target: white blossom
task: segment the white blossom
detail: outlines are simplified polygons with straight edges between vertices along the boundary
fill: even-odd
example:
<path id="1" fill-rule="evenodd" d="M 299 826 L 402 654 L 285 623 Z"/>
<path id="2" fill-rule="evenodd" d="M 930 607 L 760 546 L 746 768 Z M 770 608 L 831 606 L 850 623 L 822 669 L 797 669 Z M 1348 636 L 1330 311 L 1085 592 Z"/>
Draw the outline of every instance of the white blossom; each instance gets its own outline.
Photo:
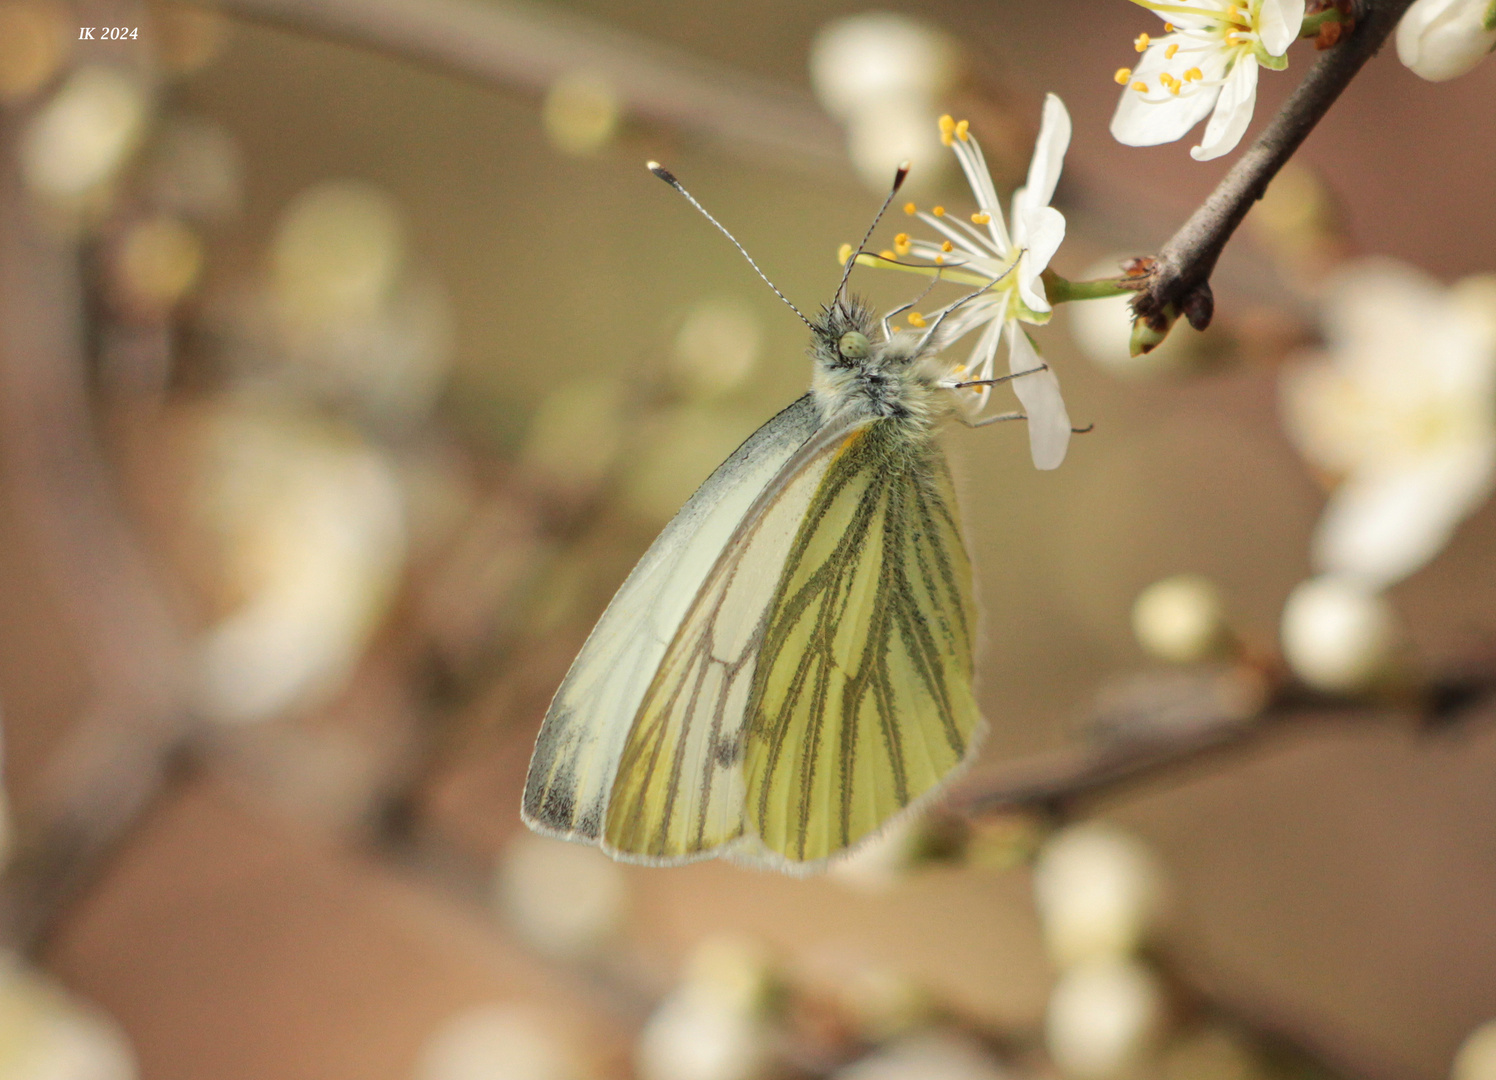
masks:
<path id="1" fill-rule="evenodd" d="M 1141 592 L 1134 603 L 1132 621 L 1135 637 L 1147 651 L 1158 658 L 1175 663 L 1192 663 L 1208 658 L 1223 642 L 1227 634 L 1224 606 L 1218 591 L 1208 579 L 1196 574 L 1180 574 L 1155 582 Z"/>
<path id="2" fill-rule="evenodd" d="M 1368 689 L 1387 671 L 1397 642 L 1396 625 L 1389 605 L 1382 596 L 1355 579 L 1326 574 L 1299 584 L 1290 595 L 1283 610 L 1281 633 L 1284 656 L 1296 675 L 1311 687 L 1330 693 L 1355 693 Z"/>
<path id="3" fill-rule="evenodd" d="M 415 1080 L 575 1080 L 584 1073 L 572 1059 L 571 1050 L 552 1033 L 546 1019 L 520 1007 L 498 1002 L 469 1007 L 446 1019 L 424 1043 L 414 1071 Z"/>
<path id="4" fill-rule="evenodd" d="M 1423 78 L 1432 81 L 1446 81 L 1470 71 L 1496 47 L 1496 0 L 1416 0 L 1400 21 L 1396 35 L 1397 52 L 1402 63 Z"/>
<path id="5" fill-rule="evenodd" d="M 1451 1067 L 1450 1080 L 1496 1080 L 1496 1019 L 1484 1023 L 1471 1032 L 1458 1049 Z"/>
<path id="6" fill-rule="evenodd" d="M 1161 876 L 1151 853 L 1136 837 L 1103 821 L 1068 826 L 1046 842 L 1034 867 L 1035 900 L 1048 950 L 1056 965 L 1067 967 L 1089 961 L 1124 958 L 1141 945 L 1158 919 L 1163 891 Z"/>
<path id="7" fill-rule="evenodd" d="M 989 171 L 976 138 L 970 134 L 967 123 L 941 117 L 942 139 L 954 150 L 979 206 L 968 222 L 938 206 L 927 212 L 910 203 L 904 208 L 945 238 L 940 242 L 897 236 L 896 251 L 937 265 L 944 280 L 987 287 L 955 310 L 942 326 L 948 342 L 981 330 L 968 360 L 956 370 L 962 380 L 990 379 L 1000 342 L 1007 338 L 1010 373 L 1027 373 L 1011 383 L 1027 415 L 1032 459 L 1038 469 L 1054 469 L 1062 463 L 1070 440 L 1071 424 L 1055 373 L 1044 365 L 1022 324 L 1045 325 L 1053 314 L 1041 277 L 1065 236 L 1064 216 L 1050 205 L 1073 129 L 1062 100 L 1050 93 L 1046 98 L 1041 125 L 1026 182 L 1012 197 L 1012 229 L 1010 233 Z M 973 395 L 973 411 L 980 410 L 988 401 L 988 387 Z M 909 318 L 916 327 L 924 323 L 916 313 Z"/>
<path id="8" fill-rule="evenodd" d="M 1259 66 L 1277 70 L 1286 66 L 1285 53 L 1298 35 L 1305 13 L 1305 0 L 1133 0 L 1167 19 L 1165 36 L 1140 35 L 1134 46 L 1144 55 L 1135 69 L 1120 68 L 1115 78 L 1125 86 L 1110 127 L 1116 140 L 1129 146 L 1153 146 L 1178 140 L 1202 120 L 1210 116 L 1201 144 L 1191 149 L 1191 157 L 1203 162 L 1230 152 L 1239 142 L 1253 116 Z"/>
<path id="9" fill-rule="evenodd" d="M 1064 1075 L 1075 1080 L 1110 1080 L 1130 1074 L 1155 1047 L 1166 1021 L 1166 1001 L 1159 981 L 1152 971 L 1135 961 L 1103 960 L 1077 965 L 1064 972 L 1051 995 L 1046 1018 L 1046 1044 L 1051 1057 Z"/>
<path id="10" fill-rule="evenodd" d="M 1475 277 L 1450 290 L 1415 269 L 1385 260 L 1367 260 L 1339 273 L 1329 284 L 1323 313 L 1328 350 L 1289 367 L 1282 386 L 1286 431 L 1310 463 L 1338 480 L 1316 532 L 1312 557 L 1317 570 L 1355 576 L 1378 588 L 1392 584 L 1421 567 L 1445 545 L 1457 524 L 1490 496 L 1496 471 L 1496 282 Z"/>

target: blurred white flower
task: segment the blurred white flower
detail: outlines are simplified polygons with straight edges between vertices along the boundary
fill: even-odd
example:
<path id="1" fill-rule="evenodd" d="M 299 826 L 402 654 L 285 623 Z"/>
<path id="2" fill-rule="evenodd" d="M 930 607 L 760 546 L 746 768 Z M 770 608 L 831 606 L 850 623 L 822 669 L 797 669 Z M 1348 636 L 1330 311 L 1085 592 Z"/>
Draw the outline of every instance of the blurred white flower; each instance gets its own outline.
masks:
<path id="1" fill-rule="evenodd" d="M 1297 676 L 1310 686 L 1331 693 L 1351 693 L 1367 689 L 1386 673 L 1398 641 L 1395 620 L 1386 599 L 1358 580 L 1341 576 L 1326 575 L 1300 583 L 1290 595 L 1283 610 L 1281 636 L 1285 658 Z"/>
<path id="2" fill-rule="evenodd" d="M 204 246 L 199 236 L 180 219 L 164 214 L 132 222 L 118 239 L 113 261 L 114 285 L 120 301 L 136 313 L 159 317 L 189 293 L 198 281 L 203 266 Z"/>
<path id="3" fill-rule="evenodd" d="M 621 117 L 621 104 L 616 87 L 601 72 L 578 70 L 563 75 L 552 83 L 547 91 L 542 108 L 542 125 L 547 138 L 553 147 L 568 155 L 583 156 L 601 151 L 616 136 Z"/>
<path id="4" fill-rule="evenodd" d="M 317 325 L 367 316 L 389 297 L 405 263 L 405 228 L 395 201 L 377 187 L 357 181 L 335 181 L 314 186 L 296 197 L 281 216 L 272 245 L 271 278 L 274 295 L 286 318 L 293 323 Z"/>
<path id="5" fill-rule="evenodd" d="M 123 70 L 95 65 L 79 68 L 32 119 L 25 132 L 21 149 L 22 168 L 27 183 L 37 194 L 69 203 L 109 180 L 139 144 L 147 117 L 148 95 L 140 83 Z"/>
<path id="6" fill-rule="evenodd" d="M 772 1032 L 762 1013 L 769 982 L 769 972 L 761 952 L 744 943 L 728 939 L 715 939 L 698 946 L 689 963 L 685 979 L 662 1001 L 645 1025 L 636 1047 L 635 1064 L 641 1080 L 754 1080 L 768 1072 L 772 1064 Z"/>
<path id="7" fill-rule="evenodd" d="M 19 961 L 8 957 L 0 960 L 0 1075 L 9 1080 L 134 1080 L 138 1073 L 131 1046 L 117 1024 L 99 1010 L 74 998 L 41 974 L 23 966 Z"/>
<path id="8" fill-rule="evenodd" d="M 1158 920 L 1163 894 L 1161 875 L 1149 850 L 1135 836 L 1105 822 L 1089 822 L 1067 827 L 1045 842 L 1033 869 L 1036 904 L 1049 954 L 1057 966 L 1066 967 L 1089 961 L 1125 957 L 1141 945 Z"/>
<path id="9" fill-rule="evenodd" d="M 1397 28 L 1396 43 L 1399 58 L 1404 65 L 1423 78 L 1432 81 L 1446 81 L 1470 71 L 1496 47 L 1496 3 L 1491 0 L 1417 0 L 1403 16 Z"/>
<path id="10" fill-rule="evenodd" d="M 872 103 L 895 98 L 919 98 L 932 101 L 951 91 L 960 76 L 961 60 L 959 47 L 948 35 L 922 21 L 894 12 L 865 12 L 831 21 L 819 31 L 811 49 L 810 72 L 815 93 L 829 113 L 844 118 Z"/>
<path id="11" fill-rule="evenodd" d="M 1132 609 L 1132 626 L 1139 643 L 1152 655 L 1171 663 L 1193 663 L 1209 657 L 1220 647 L 1227 634 L 1224 606 L 1218 591 L 1210 580 L 1198 574 L 1180 574 L 1153 583 L 1139 594 Z"/>
<path id="12" fill-rule="evenodd" d="M 1155 1048 L 1166 1022 L 1165 995 L 1157 977 L 1145 966 L 1132 961 L 1102 960 L 1071 967 L 1062 974 L 1051 996 L 1046 1017 L 1046 1043 L 1050 1056 L 1062 1073 L 1074 1080 L 1106 1080 L 1127 1075 Z"/>
<path id="13" fill-rule="evenodd" d="M 466 1009 L 449 1018 L 431 1035 L 423 1047 L 415 1069 L 415 1080 L 574 1080 L 582 1074 L 567 1048 L 549 1031 L 543 1019 L 515 1006 L 494 1003 Z"/>
<path id="14" fill-rule="evenodd" d="M 222 540 L 225 575 L 231 594 L 242 599 L 234 610 L 206 632 L 200 645 L 197 696 L 203 714 L 223 722 L 242 722 L 267 718 L 292 707 L 308 707 L 340 686 L 356 662 L 398 584 L 405 553 L 405 525 L 398 480 L 382 455 L 351 432 L 252 405 L 231 404 L 214 415 L 208 424 L 200 500 L 209 525 Z"/>
<path id="15" fill-rule="evenodd" d="M 704 397 L 718 396 L 738 386 L 751 374 L 760 356 L 763 340 L 761 323 L 750 305 L 735 299 L 706 299 L 696 304 L 687 315 L 676 335 L 671 356 L 671 371 L 693 395 Z"/>
<path id="16" fill-rule="evenodd" d="M 453 353 L 453 318 L 447 292 L 439 281 L 409 264 L 404 238 L 405 226 L 395 203 L 379 189 L 356 182 L 333 182 L 307 189 L 291 202 L 282 215 L 273 240 L 266 280 L 230 293 L 209 309 L 226 364 L 236 375 L 264 377 L 378 424 L 383 429 L 408 429 L 427 416 L 443 386 Z"/>
<path id="17" fill-rule="evenodd" d="M 1071 424 L 1055 373 L 1044 365 L 1022 324 L 1047 324 L 1052 312 L 1041 277 L 1064 238 L 1066 225 L 1063 215 L 1049 204 L 1059 179 L 1072 129 L 1070 117 L 1059 97 L 1048 94 L 1026 184 L 1013 194 L 1011 235 L 981 148 L 966 124 L 945 116 L 939 120 L 943 141 L 953 149 L 976 198 L 978 209 L 967 222 L 937 206 L 929 212 L 919 211 L 911 201 L 904 209 L 946 238 L 941 242 L 913 239 L 902 233 L 895 238 L 895 255 L 910 255 L 940 267 L 943 280 L 989 288 L 954 311 L 942 326 L 949 342 L 974 331 L 982 330 L 968 360 L 955 371 L 960 380 L 991 379 L 995 355 L 1004 336 L 1008 339 L 1010 373 L 1028 373 L 1010 383 L 1027 414 L 1032 460 L 1038 469 L 1054 469 L 1062 463 L 1070 441 Z M 990 386 L 974 392 L 970 407 L 973 414 L 987 404 Z M 913 311 L 907 317 L 915 327 L 924 326 L 926 318 Z"/>
<path id="18" fill-rule="evenodd" d="M 621 923 L 627 898 L 622 867 L 593 848 L 526 833 L 517 834 L 505 851 L 494 881 L 498 904 L 518 933 L 531 944 L 546 952 L 562 956 L 583 956 L 603 945 Z"/>
<path id="19" fill-rule="evenodd" d="M 1310 463 L 1342 480 L 1331 496 L 1312 543 L 1315 569 L 1357 576 L 1376 586 L 1390 585 L 1422 566 L 1445 545 L 1457 524 L 1488 497 L 1496 480 L 1496 302 L 1485 279 L 1470 279 L 1450 290 L 1410 267 L 1384 260 L 1367 260 L 1340 273 L 1330 285 L 1323 312 L 1329 351 L 1289 367 L 1282 385 L 1287 432 Z"/>
<path id="20" fill-rule="evenodd" d="M 909 160 L 920 183 L 936 182 L 946 163 L 928 123 L 941 112 L 943 102 L 961 76 L 961 50 L 949 36 L 923 22 L 901 14 L 868 11 L 834 21 L 823 27 L 812 47 L 810 67 L 813 89 L 824 107 L 846 125 L 850 156 L 867 185 L 882 192 L 900 161 Z"/>
<path id="21" fill-rule="evenodd" d="M 1136 69 L 1118 69 L 1116 79 L 1124 88 L 1111 124 L 1112 136 L 1127 146 L 1153 146 L 1178 140 L 1209 114 L 1210 118 L 1200 145 L 1191 149 L 1191 156 L 1200 161 L 1210 160 L 1234 150 L 1250 122 L 1254 110 L 1259 66 L 1280 69 L 1286 66 L 1284 55 L 1299 33 L 1305 14 L 1306 0 L 1132 0 L 1165 18 L 1167 33 L 1158 39 L 1142 33 L 1134 43 L 1143 56 Z"/>
<path id="22" fill-rule="evenodd" d="M 1458 1049 L 1451 1067 L 1450 1080 L 1496 1080 L 1496 1019 L 1480 1025 L 1469 1034 Z"/>
<path id="23" fill-rule="evenodd" d="M 931 1031 L 910 1036 L 883 1046 L 871 1054 L 832 1074 L 832 1080 L 1006 1080 L 1010 1075 L 987 1049 L 969 1038 L 955 1034 Z"/>

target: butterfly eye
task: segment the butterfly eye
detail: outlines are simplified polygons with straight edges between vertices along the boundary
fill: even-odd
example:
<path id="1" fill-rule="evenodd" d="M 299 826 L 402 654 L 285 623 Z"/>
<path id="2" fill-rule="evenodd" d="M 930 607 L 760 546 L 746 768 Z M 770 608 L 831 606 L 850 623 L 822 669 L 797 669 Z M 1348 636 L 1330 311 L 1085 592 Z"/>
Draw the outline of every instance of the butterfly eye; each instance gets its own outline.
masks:
<path id="1" fill-rule="evenodd" d="M 849 331 L 840 338 L 838 348 L 841 355 L 849 359 L 859 359 L 866 358 L 870 352 L 870 345 L 868 339 L 863 333 L 856 331 Z"/>

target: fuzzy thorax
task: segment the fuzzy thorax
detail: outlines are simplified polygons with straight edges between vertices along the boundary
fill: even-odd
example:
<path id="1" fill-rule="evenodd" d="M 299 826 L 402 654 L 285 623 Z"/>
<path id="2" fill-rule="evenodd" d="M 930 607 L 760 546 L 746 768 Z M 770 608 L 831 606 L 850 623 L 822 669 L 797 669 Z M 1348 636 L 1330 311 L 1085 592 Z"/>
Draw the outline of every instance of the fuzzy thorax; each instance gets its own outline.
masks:
<path id="1" fill-rule="evenodd" d="M 905 330 L 886 335 L 877 318 L 856 298 L 836 302 L 816 319 L 809 350 L 814 366 L 812 389 L 823 417 L 851 413 L 904 420 L 931 429 L 958 409 L 958 395 L 972 393 L 955 387 L 952 366 L 938 357 L 942 337 L 923 330 Z"/>

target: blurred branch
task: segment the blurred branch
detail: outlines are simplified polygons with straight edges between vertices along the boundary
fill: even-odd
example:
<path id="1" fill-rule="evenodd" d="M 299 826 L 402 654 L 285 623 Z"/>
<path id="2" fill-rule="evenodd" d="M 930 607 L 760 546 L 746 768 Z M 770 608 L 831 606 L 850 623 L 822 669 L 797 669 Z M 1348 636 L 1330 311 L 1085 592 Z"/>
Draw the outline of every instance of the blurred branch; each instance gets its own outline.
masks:
<path id="1" fill-rule="evenodd" d="M 1146 287 L 1134 301 L 1134 311 L 1156 329 L 1162 330 L 1182 312 L 1196 329 L 1205 329 L 1214 313 L 1209 281 L 1223 249 L 1252 206 L 1369 59 L 1379 50 L 1413 0 L 1359 0 L 1355 29 L 1322 55 L 1276 116 L 1249 149 L 1240 156 L 1207 199 L 1160 250 Z"/>
<path id="2" fill-rule="evenodd" d="M 25 531 L 45 583 L 61 605 L 87 660 L 83 679 L 92 697 L 19 816 L 17 850 L 0 877 L 0 945 L 19 950 L 35 947 L 65 902 L 85 885 L 99 861 L 157 791 L 186 722 L 181 699 L 181 642 L 153 572 L 116 505 L 87 400 L 83 301 L 76 241 L 44 225 L 20 180 L 16 144 L 24 116 L 12 112 L 0 120 L 0 453 L 10 512 Z"/>
<path id="3" fill-rule="evenodd" d="M 968 782 L 951 796 L 948 809 L 958 814 L 975 815 L 1026 810 L 1064 818 L 1084 803 L 1115 794 L 1187 768 L 1219 754 L 1245 749 L 1274 732 L 1335 720 L 1364 722 L 1370 716 L 1393 715 L 1412 719 L 1425 730 L 1439 730 L 1457 723 L 1496 702 L 1496 675 L 1487 673 L 1438 679 L 1410 706 L 1319 696 L 1290 683 L 1266 706 L 1243 714 L 1230 708 L 1207 710 L 1187 720 L 1172 716 L 1166 724 L 1153 717 L 1141 717 L 1140 731 L 1108 727 L 1081 748 L 1018 764 L 993 777 Z"/>
<path id="4" fill-rule="evenodd" d="M 578 71 L 601 77 L 613 86 L 625 116 L 702 136 L 755 163 L 765 156 L 797 167 L 846 173 L 842 130 L 807 97 L 550 7 L 498 0 L 213 0 L 212 7 L 239 16 L 382 51 L 502 88 L 540 96 L 561 76 Z"/>

